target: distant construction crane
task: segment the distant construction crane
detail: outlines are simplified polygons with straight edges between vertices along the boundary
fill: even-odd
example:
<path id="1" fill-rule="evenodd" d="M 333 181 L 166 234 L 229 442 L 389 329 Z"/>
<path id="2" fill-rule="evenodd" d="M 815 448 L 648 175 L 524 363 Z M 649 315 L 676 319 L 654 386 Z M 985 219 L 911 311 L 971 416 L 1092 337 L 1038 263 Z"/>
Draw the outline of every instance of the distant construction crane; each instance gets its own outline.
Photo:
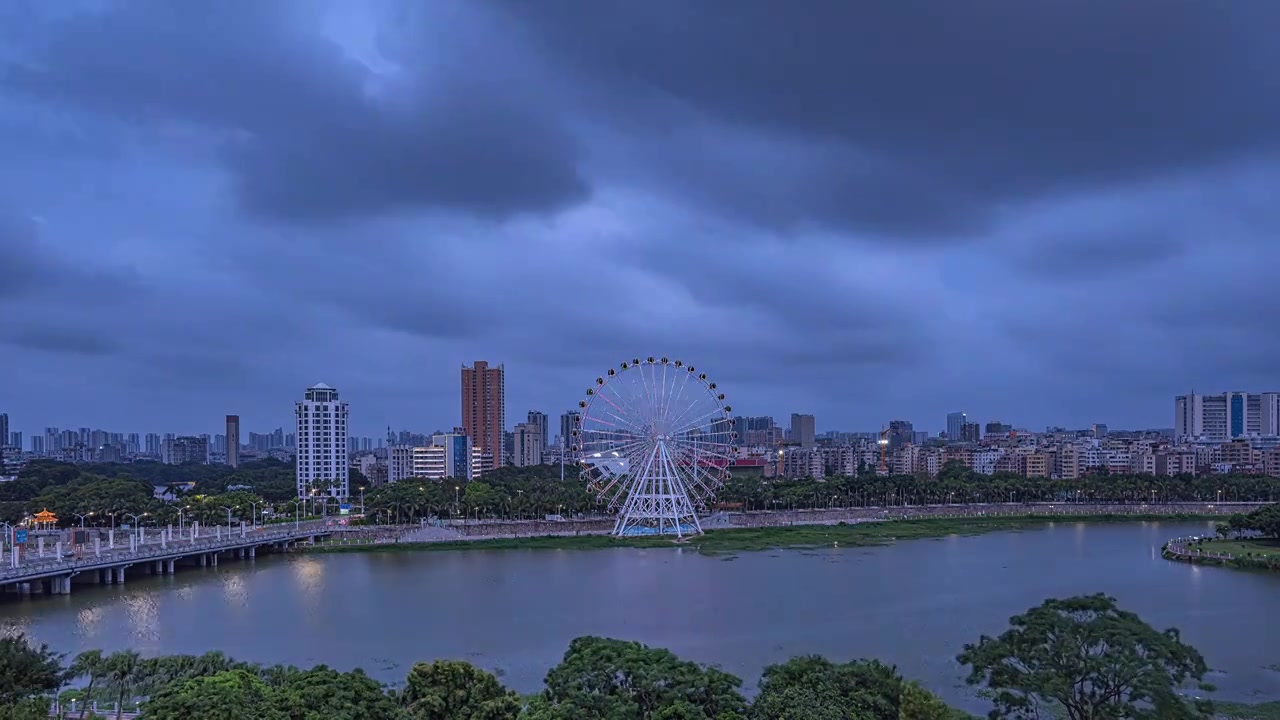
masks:
<path id="1" fill-rule="evenodd" d="M 878 441 L 880 453 L 879 474 L 884 475 L 888 474 L 886 454 L 889 443 L 888 436 L 888 429 L 882 426 Z"/>

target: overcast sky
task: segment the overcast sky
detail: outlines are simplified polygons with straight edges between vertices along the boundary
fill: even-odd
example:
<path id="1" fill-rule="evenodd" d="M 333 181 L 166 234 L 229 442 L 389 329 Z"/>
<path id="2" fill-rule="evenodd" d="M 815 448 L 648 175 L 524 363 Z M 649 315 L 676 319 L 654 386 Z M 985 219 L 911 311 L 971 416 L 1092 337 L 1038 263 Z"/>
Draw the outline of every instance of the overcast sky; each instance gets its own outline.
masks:
<path id="1" fill-rule="evenodd" d="M 669 354 L 705 368 L 743 414 L 815 413 L 819 429 L 871 430 L 900 417 L 936 433 L 949 410 L 1037 429 L 1046 426 L 1170 427 L 1175 393 L 1280 389 L 1280 41 L 1280 2 L 1058 0 L 729 2 L 223 0 L 219 2 L 11 0 L 0 4 L 0 406 L 26 434 L 48 425 L 130 431 L 218 432 L 225 413 L 238 413 L 247 432 L 292 424 L 292 404 L 311 383 L 330 383 L 351 403 L 353 433 L 448 428 L 459 422 L 458 367 L 478 359 L 506 363 L 508 424 L 535 408 L 556 414 L 574 406 L 598 373 L 634 356 Z"/>

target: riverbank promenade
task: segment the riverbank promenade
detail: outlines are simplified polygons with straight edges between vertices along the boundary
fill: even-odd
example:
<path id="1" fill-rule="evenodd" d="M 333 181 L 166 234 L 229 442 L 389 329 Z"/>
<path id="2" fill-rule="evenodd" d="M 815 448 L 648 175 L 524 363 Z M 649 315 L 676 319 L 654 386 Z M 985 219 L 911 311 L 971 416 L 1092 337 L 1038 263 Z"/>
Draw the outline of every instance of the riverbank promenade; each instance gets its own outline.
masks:
<path id="1" fill-rule="evenodd" d="M 304 523 L 257 526 L 201 526 L 195 523 L 179 528 L 141 528 L 122 531 L 108 530 L 106 539 L 95 537 L 94 542 L 66 548 L 61 541 L 50 543 L 42 536 L 11 550 L 0 559 L 0 588 L 5 592 L 23 594 L 40 593 L 52 595 L 69 594 L 74 584 L 123 584 L 128 573 L 171 574 L 183 566 L 217 566 L 220 557 L 254 558 L 259 549 L 283 550 L 298 542 L 314 543 L 316 539 L 347 530 L 333 521 L 313 521 Z"/>
<path id="2" fill-rule="evenodd" d="M 811 509 L 714 512 L 702 519 L 702 526 L 708 530 L 724 530 L 789 526 L 849 524 L 880 521 L 996 517 L 1117 517 L 1132 516 L 1138 518 L 1197 516 L 1227 517 L 1235 513 L 1246 513 L 1271 503 L 1145 503 L 1116 504 L 1062 502 L 1058 503 L 1001 503 L 836 507 Z M 316 550 L 335 545 L 370 545 L 404 543 L 419 544 L 544 537 L 555 537 L 611 534 L 615 519 L 611 516 L 585 516 L 573 518 L 530 520 L 487 519 L 473 520 L 437 520 L 431 523 L 381 527 L 377 532 L 347 533 L 331 536 L 328 542 L 317 543 Z"/>

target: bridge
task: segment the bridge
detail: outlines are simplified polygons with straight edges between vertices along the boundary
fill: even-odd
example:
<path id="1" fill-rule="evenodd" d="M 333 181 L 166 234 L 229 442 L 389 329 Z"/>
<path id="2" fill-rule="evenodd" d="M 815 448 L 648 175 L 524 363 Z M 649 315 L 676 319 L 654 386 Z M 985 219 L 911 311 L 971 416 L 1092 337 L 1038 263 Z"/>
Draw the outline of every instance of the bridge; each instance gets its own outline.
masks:
<path id="1" fill-rule="evenodd" d="M 226 526 L 202 527 L 197 523 L 176 530 L 172 527 L 151 530 L 149 537 L 145 528 L 129 530 L 118 542 L 115 531 L 109 531 L 106 544 L 98 536 L 91 545 L 82 545 L 72 551 L 64 550 L 60 541 L 51 548 L 45 546 L 43 537 L 37 538 L 36 547 L 25 546 L 23 551 L 7 554 L 0 565 L 0 590 L 26 595 L 35 592 L 52 595 L 70 594 L 73 583 L 120 584 L 125 582 L 127 571 L 157 575 L 174 573 L 182 566 L 217 566 L 220 557 L 254 558 L 259 548 L 282 550 L 296 542 L 314 542 L 317 537 L 330 535 L 346 528 L 323 521 L 315 522 L 254 527 L 248 527 L 243 523 L 237 528 Z"/>

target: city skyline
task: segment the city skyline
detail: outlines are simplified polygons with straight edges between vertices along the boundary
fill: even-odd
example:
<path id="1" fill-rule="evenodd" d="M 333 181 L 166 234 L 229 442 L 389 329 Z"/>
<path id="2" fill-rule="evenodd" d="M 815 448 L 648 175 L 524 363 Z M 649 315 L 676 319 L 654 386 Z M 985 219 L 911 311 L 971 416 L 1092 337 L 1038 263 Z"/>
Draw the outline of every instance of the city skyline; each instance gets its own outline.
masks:
<path id="1" fill-rule="evenodd" d="M 1065 3 L 1049 12 L 1012 0 L 973 6 L 834 3 L 809 6 L 748 2 L 729 24 L 716 6 L 495 3 L 201 3 L 194 7 L 110 0 L 85 8 L 26 2 L 0 30 L 0 194 L 1 410 L 23 434 L 65 425 L 213 432 L 228 413 L 248 428 L 284 426 L 300 390 L 320 381 L 342 389 L 357 433 L 374 436 L 387 425 L 431 429 L 457 425 L 457 368 L 480 357 L 506 366 L 508 421 L 533 408 L 555 415 L 574 406 L 597 376 L 634 355 L 663 354 L 705 368 L 744 414 L 813 414 L 821 428 L 875 428 L 900 417 L 936 432 L 948 412 L 1028 426 L 1168 427 L 1170 397 L 1200 390 L 1273 389 L 1280 296 L 1267 290 L 1278 262 L 1280 101 L 1270 89 L 1280 47 L 1271 37 L 1280 7 L 1270 3 Z"/>

